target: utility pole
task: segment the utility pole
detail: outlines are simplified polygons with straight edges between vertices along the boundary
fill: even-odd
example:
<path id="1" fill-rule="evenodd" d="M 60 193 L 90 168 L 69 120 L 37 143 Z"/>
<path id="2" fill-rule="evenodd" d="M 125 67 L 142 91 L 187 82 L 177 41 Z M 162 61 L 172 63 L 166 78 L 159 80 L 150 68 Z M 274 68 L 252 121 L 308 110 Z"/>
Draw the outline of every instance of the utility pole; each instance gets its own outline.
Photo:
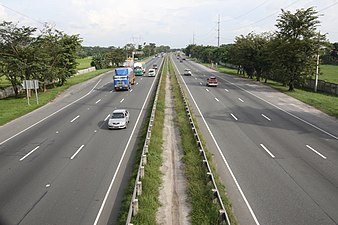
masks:
<path id="1" fill-rule="evenodd" d="M 218 36 L 217 37 L 218 41 L 218 45 L 217 45 L 219 48 L 220 44 L 220 15 L 218 15 L 218 26 L 217 30 Z"/>
<path id="2" fill-rule="evenodd" d="M 192 43 L 194 46 L 195 42 L 195 35 L 193 31 L 193 36 Z"/>

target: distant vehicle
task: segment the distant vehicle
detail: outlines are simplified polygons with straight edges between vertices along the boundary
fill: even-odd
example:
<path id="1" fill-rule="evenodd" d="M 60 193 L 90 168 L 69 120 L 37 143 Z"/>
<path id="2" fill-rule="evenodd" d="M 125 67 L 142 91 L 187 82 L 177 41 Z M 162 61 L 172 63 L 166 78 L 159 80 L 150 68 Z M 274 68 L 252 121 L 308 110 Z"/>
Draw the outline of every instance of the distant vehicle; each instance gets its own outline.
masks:
<path id="1" fill-rule="evenodd" d="M 142 76 L 145 71 L 145 66 L 144 62 L 138 62 L 134 63 L 134 70 L 135 76 Z"/>
<path id="2" fill-rule="evenodd" d="M 157 64 L 153 64 L 153 69 L 158 69 L 158 68 Z"/>
<path id="3" fill-rule="evenodd" d="M 183 61 L 181 58 L 180 60 L 181 64 Z"/>
<path id="4" fill-rule="evenodd" d="M 116 68 L 115 70 L 115 74 L 113 78 L 114 84 L 114 89 L 117 90 L 129 90 L 131 87 L 135 82 L 135 77 L 133 69 L 132 69 L 128 67 L 126 68 Z"/>
<path id="5" fill-rule="evenodd" d="M 130 120 L 130 116 L 128 111 L 125 109 L 117 109 L 113 111 L 111 116 L 108 121 L 108 128 L 111 129 L 116 129 L 127 128 L 128 124 Z"/>
<path id="6" fill-rule="evenodd" d="M 218 82 L 216 77 L 214 76 L 210 76 L 207 80 L 207 84 L 205 85 L 210 86 L 218 87 L 216 86 L 218 86 Z"/>
<path id="7" fill-rule="evenodd" d="M 187 76 L 191 76 L 192 74 L 190 69 L 185 69 L 184 71 L 184 75 Z"/>
<path id="8" fill-rule="evenodd" d="M 150 77 L 154 77 L 156 74 L 156 70 L 154 69 L 149 69 L 148 72 L 148 76 Z"/>

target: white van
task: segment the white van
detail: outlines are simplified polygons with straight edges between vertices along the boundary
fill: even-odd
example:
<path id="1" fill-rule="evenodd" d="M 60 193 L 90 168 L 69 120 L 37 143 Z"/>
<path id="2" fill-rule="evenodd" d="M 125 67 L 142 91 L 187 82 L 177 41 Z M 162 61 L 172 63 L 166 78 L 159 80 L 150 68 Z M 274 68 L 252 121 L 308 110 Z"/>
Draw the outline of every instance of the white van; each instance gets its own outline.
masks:
<path id="1" fill-rule="evenodd" d="M 154 69 L 149 69 L 148 72 L 148 76 L 150 77 L 154 77 L 156 74 L 156 70 Z"/>

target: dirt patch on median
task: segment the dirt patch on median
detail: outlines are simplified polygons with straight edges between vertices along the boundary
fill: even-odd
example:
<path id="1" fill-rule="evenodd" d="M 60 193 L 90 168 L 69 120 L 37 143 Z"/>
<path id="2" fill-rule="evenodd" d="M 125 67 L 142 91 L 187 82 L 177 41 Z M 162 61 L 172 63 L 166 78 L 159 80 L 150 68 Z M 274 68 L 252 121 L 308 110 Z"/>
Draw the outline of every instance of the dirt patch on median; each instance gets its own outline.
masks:
<path id="1" fill-rule="evenodd" d="M 182 161 L 183 152 L 180 146 L 180 141 L 179 132 L 175 127 L 175 111 L 174 107 L 171 83 L 170 82 L 169 75 L 166 75 L 165 115 L 163 135 L 164 139 L 163 146 L 163 164 L 161 167 L 161 172 L 163 173 L 162 184 L 160 188 L 160 194 L 159 198 L 161 205 L 157 213 L 157 220 L 158 224 L 165 225 L 173 224 L 178 225 L 186 225 L 190 224 L 188 216 L 189 214 L 189 206 L 187 202 L 186 185 L 186 180 L 184 174 L 184 165 Z"/>

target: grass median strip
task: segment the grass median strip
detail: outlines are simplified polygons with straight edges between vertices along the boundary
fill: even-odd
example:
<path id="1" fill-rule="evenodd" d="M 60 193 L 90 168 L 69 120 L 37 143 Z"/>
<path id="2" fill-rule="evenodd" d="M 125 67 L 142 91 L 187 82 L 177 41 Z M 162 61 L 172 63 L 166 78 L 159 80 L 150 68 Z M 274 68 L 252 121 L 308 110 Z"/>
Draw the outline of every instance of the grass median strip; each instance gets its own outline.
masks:
<path id="1" fill-rule="evenodd" d="M 0 105 L 0 126 L 10 121 L 26 114 L 44 105 L 53 100 L 61 93 L 70 87 L 74 85 L 88 80 L 103 73 L 110 71 L 112 69 L 103 69 L 99 70 L 80 75 L 69 78 L 63 86 L 59 86 L 49 89 L 45 92 L 38 92 L 39 103 L 37 106 L 34 92 L 32 92 L 32 96 L 30 100 L 31 105 L 27 105 L 27 100 L 25 94 L 21 94 L 18 98 L 12 97 L 5 98 L 0 100 L 1 104 Z"/>
<path id="2" fill-rule="evenodd" d="M 138 198 L 138 203 L 139 209 L 137 215 L 132 218 L 131 224 L 157 224 L 156 215 L 160 206 L 159 193 L 162 182 L 162 173 L 160 168 L 163 163 L 162 157 L 163 149 L 163 135 L 165 115 L 165 88 L 166 84 L 167 68 L 169 68 L 170 80 L 172 86 L 173 96 L 176 114 L 175 121 L 175 126 L 178 126 L 182 148 L 184 152 L 183 160 L 184 164 L 184 172 L 187 182 L 188 201 L 192 208 L 189 215 L 189 220 L 191 224 L 207 225 L 212 224 L 218 224 L 219 220 L 219 207 L 218 203 L 213 203 L 211 187 L 208 183 L 206 177 L 206 169 L 202 161 L 202 157 L 199 153 L 197 144 L 195 139 L 186 113 L 172 65 L 167 59 L 163 67 L 161 85 L 156 110 L 152 133 L 148 150 L 147 163 L 145 166 L 145 174 L 142 180 L 142 194 Z M 135 184 L 135 179 L 137 175 L 137 171 L 141 156 L 142 148 L 145 140 L 150 114 L 150 112 L 140 135 L 140 140 L 137 149 L 136 158 L 132 177 L 123 201 L 118 221 L 118 224 L 125 224 Z M 223 200 L 228 212 L 230 212 L 230 219 L 233 224 L 237 224 L 236 220 L 232 213 L 231 205 L 226 198 L 225 190 L 218 179 L 216 182 L 221 193 Z M 211 165 L 214 172 L 215 166 Z M 214 174 L 216 180 L 218 176 Z M 169 67 L 166 66 L 169 62 Z"/>
<path id="3" fill-rule="evenodd" d="M 178 85 L 178 82 L 175 75 L 171 75 L 171 81 L 173 85 L 173 91 L 177 116 L 177 124 L 179 127 L 181 139 L 182 147 L 185 155 L 183 159 L 185 163 L 189 201 L 192 207 L 190 215 L 192 224 L 203 224 L 207 225 L 212 224 L 218 224 L 219 216 L 219 208 L 218 203 L 212 203 L 211 188 L 207 183 L 206 174 L 206 169 L 202 162 L 202 158 L 199 153 L 197 144 L 192 131 L 190 123 L 186 114 L 184 105 Z M 217 186 L 221 194 L 222 199 L 225 206 L 231 222 L 231 224 L 238 224 L 232 212 L 231 204 L 226 195 L 225 189 L 220 181 L 210 155 L 206 147 L 205 141 L 203 139 L 202 135 L 200 135 L 201 140 L 216 181 Z M 175 73 L 172 65 L 170 65 L 170 75 Z M 198 131 L 199 131 L 197 123 L 194 123 Z"/>

